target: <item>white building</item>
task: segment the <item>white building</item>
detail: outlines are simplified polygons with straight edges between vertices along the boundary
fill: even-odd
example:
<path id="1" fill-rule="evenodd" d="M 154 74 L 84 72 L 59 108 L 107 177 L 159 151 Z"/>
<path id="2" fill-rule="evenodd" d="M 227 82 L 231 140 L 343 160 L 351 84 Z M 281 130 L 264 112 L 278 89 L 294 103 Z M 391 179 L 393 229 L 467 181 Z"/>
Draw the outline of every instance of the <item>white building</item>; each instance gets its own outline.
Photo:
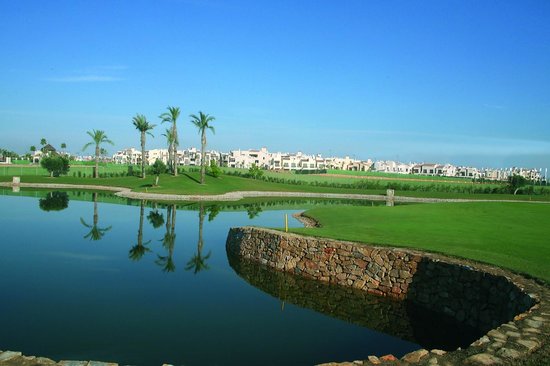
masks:
<path id="1" fill-rule="evenodd" d="M 142 155 L 140 151 L 132 147 L 133 148 L 127 148 L 116 152 L 112 157 L 113 162 L 120 164 L 141 164 Z"/>
<path id="2" fill-rule="evenodd" d="M 271 159 L 270 154 L 264 146 L 259 150 L 234 150 L 229 153 L 228 163 L 228 167 L 237 168 L 241 168 L 248 169 L 254 164 L 259 167 L 263 169 L 269 169 Z"/>

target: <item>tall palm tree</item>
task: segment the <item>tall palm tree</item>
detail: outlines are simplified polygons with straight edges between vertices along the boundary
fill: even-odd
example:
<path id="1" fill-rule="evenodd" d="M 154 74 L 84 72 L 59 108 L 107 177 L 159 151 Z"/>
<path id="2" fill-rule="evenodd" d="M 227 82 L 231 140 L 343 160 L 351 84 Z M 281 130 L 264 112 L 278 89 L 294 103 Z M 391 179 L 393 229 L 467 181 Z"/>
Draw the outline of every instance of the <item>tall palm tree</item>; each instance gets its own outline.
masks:
<path id="1" fill-rule="evenodd" d="M 141 135 L 140 138 L 142 156 L 141 161 L 141 174 L 142 178 L 145 178 L 145 153 L 146 133 L 154 137 L 149 131 L 153 129 L 157 125 L 151 124 L 147 121 L 145 116 L 141 114 L 136 114 L 136 116 L 132 118 L 133 124 L 138 131 L 139 129 Z"/>
<path id="2" fill-rule="evenodd" d="M 140 206 L 140 218 L 138 232 L 137 240 L 137 244 L 131 248 L 128 255 L 131 260 L 137 261 L 141 259 L 144 254 L 151 251 L 147 246 L 152 240 L 146 241 L 148 242 L 143 243 L 143 233 L 144 211 L 144 200 L 142 200 Z"/>
<path id="3" fill-rule="evenodd" d="M 174 176 L 177 176 L 177 148 L 179 144 L 176 122 L 180 114 L 180 110 L 179 107 L 175 107 L 167 106 L 168 111 L 160 115 L 159 118 L 161 118 L 162 123 L 167 122 L 172 124 L 171 130 L 173 139 L 171 150 L 169 146 L 169 153 L 172 157 L 170 168 L 173 172 Z"/>
<path id="4" fill-rule="evenodd" d="M 211 251 L 205 256 L 202 255 L 202 251 L 204 243 L 203 240 L 203 227 L 205 212 L 203 204 L 201 202 L 199 210 L 199 235 L 197 247 L 197 253 L 188 261 L 186 265 L 185 270 L 193 270 L 195 275 L 196 274 L 201 271 L 210 269 L 206 261 L 211 255 Z"/>
<path id="5" fill-rule="evenodd" d="M 215 120 L 215 117 L 209 115 L 199 111 L 199 116 L 192 114 L 190 115 L 191 121 L 198 129 L 201 136 L 201 178 L 200 180 L 201 184 L 204 184 L 205 176 L 205 170 L 206 164 L 205 159 L 206 137 L 206 130 L 209 129 L 214 133 L 215 133 L 214 127 L 209 124 L 211 122 Z"/>
<path id="6" fill-rule="evenodd" d="M 100 130 L 92 130 L 91 132 L 87 130 L 87 134 L 91 137 L 93 141 L 88 143 L 84 146 L 82 150 L 86 149 L 90 146 L 95 144 L 95 168 L 94 177 L 99 179 L 99 160 L 100 154 L 102 150 L 100 145 L 104 143 L 108 143 L 114 146 L 114 143 L 110 140 L 108 138 L 104 131 Z"/>
<path id="7" fill-rule="evenodd" d="M 88 239 L 95 241 L 102 239 L 106 232 L 108 232 L 113 227 L 111 226 L 104 228 L 100 228 L 98 225 L 98 214 L 97 197 L 97 193 L 93 193 L 94 210 L 93 219 L 93 224 L 91 225 L 87 224 L 82 217 L 80 219 L 81 223 L 86 227 L 91 229 L 89 233 L 83 237 L 86 239 L 90 238 Z"/>
<path id="8" fill-rule="evenodd" d="M 173 167 L 172 151 L 174 143 L 174 137 L 172 129 L 166 129 L 164 134 L 161 134 L 166 137 L 168 145 L 168 170 L 171 171 Z"/>
<path id="9" fill-rule="evenodd" d="M 40 143 L 43 147 L 44 146 L 47 144 L 47 140 L 45 138 L 41 138 Z"/>

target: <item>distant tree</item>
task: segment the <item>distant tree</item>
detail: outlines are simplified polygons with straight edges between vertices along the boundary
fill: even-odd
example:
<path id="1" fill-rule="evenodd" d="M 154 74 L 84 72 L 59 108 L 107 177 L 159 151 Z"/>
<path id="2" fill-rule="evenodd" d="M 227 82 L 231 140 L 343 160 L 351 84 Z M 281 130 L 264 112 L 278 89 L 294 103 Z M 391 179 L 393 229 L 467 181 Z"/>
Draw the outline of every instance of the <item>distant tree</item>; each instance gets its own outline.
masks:
<path id="1" fill-rule="evenodd" d="M 92 130 L 91 132 L 87 130 L 87 134 L 91 137 L 93 141 L 88 143 L 84 145 L 83 150 L 87 149 L 90 145 L 95 145 L 95 168 L 94 177 L 99 179 L 99 162 L 100 154 L 102 150 L 101 148 L 101 144 L 108 143 L 114 146 L 114 143 L 110 140 L 108 138 L 104 131 L 100 130 Z"/>
<path id="2" fill-rule="evenodd" d="M 65 192 L 53 191 L 55 192 L 49 192 L 46 197 L 39 199 L 39 207 L 44 211 L 60 211 L 68 207 L 69 199 L 68 194 Z"/>
<path id="3" fill-rule="evenodd" d="M 30 150 L 34 156 L 34 152 L 35 153 L 37 149 L 36 146 L 32 145 L 30 146 Z M 32 157 L 30 156 L 29 155 L 28 160 L 32 162 Z"/>
<path id="4" fill-rule="evenodd" d="M 60 147 L 62 148 L 60 149 L 66 149 L 67 147 L 66 143 L 61 143 Z"/>
<path id="5" fill-rule="evenodd" d="M 171 171 L 173 166 L 172 153 L 172 151 L 174 143 L 174 135 L 172 129 L 166 129 L 162 136 L 165 136 L 167 141 L 168 147 L 168 170 Z"/>
<path id="6" fill-rule="evenodd" d="M 64 156 L 56 154 L 48 155 L 43 157 L 40 161 L 40 165 L 49 172 L 51 177 L 57 177 L 61 175 L 66 175 L 69 171 L 70 167 L 68 158 Z"/>
<path id="7" fill-rule="evenodd" d="M 151 170 L 150 170 L 152 174 L 156 175 L 155 184 L 155 186 L 158 186 L 159 178 L 160 174 L 162 174 L 166 172 L 167 168 L 165 164 L 159 159 L 158 158 L 152 166 L 151 165 Z"/>
<path id="8" fill-rule="evenodd" d="M 43 147 L 44 146 L 47 144 L 47 140 L 45 138 L 41 138 L 40 143 Z"/>
<path id="9" fill-rule="evenodd" d="M 210 163 L 209 171 L 209 175 L 210 175 L 215 178 L 218 178 L 222 173 L 221 169 L 218 166 L 215 160 L 211 160 Z"/>
<path id="10" fill-rule="evenodd" d="M 520 175 L 514 174 L 508 177 L 508 187 L 509 191 L 515 195 L 520 189 L 526 185 L 527 185 L 528 181 L 525 177 L 524 177 Z"/>
<path id="11" fill-rule="evenodd" d="M 201 160 L 200 183 L 204 185 L 205 177 L 206 162 L 205 160 L 206 136 L 206 130 L 210 129 L 215 134 L 215 128 L 209 124 L 214 121 L 215 117 L 209 115 L 199 111 L 199 116 L 192 114 L 190 115 L 191 119 L 191 123 L 195 125 L 199 131 L 201 135 Z"/>
<path id="12" fill-rule="evenodd" d="M 140 131 L 140 140 L 142 156 L 141 161 L 141 177 L 145 179 L 145 152 L 146 134 L 153 136 L 149 131 L 153 129 L 157 125 L 151 124 L 147 121 L 145 116 L 141 114 L 137 114 L 133 119 L 133 124 L 138 131 Z"/>
<path id="13" fill-rule="evenodd" d="M 247 175 L 251 178 L 255 179 L 259 179 L 263 176 L 264 172 L 255 164 L 253 163 L 251 167 L 250 167 Z"/>
<path id="14" fill-rule="evenodd" d="M 0 148 L 0 156 L 7 157 L 9 157 L 13 159 L 17 159 L 19 158 L 19 154 L 18 154 L 13 151 L 8 150 L 6 149 Z"/>
<path id="15" fill-rule="evenodd" d="M 172 143 L 169 147 L 171 157 L 172 157 L 171 161 L 170 168 L 175 176 L 177 176 L 177 148 L 179 144 L 177 128 L 176 123 L 180 115 L 180 111 L 179 107 L 175 107 L 167 106 L 168 111 L 160 115 L 159 118 L 161 118 L 162 123 L 167 122 L 172 124 L 171 131 Z"/>

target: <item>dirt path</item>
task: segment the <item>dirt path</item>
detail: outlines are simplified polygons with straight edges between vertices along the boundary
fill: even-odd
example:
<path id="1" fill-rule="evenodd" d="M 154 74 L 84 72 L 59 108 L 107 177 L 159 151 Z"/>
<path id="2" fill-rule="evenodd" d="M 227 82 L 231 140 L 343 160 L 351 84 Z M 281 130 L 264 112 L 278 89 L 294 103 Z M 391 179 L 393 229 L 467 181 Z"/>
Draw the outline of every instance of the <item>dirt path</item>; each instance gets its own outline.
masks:
<path id="1" fill-rule="evenodd" d="M 351 199 L 377 201 L 386 201 L 387 197 L 383 195 L 350 194 L 328 193 L 296 192 L 251 191 L 238 191 L 217 195 L 195 195 L 165 194 L 141 192 L 133 192 L 129 188 L 93 185 L 54 184 L 47 183 L 20 183 L 18 187 L 25 188 L 98 190 L 114 192 L 119 197 L 141 200 L 139 199 L 154 201 L 237 201 L 246 198 L 284 198 L 288 197 L 301 198 L 319 198 L 342 199 Z M 550 204 L 550 202 L 538 201 L 516 200 L 492 200 L 425 198 L 398 196 L 394 196 L 394 202 L 428 203 L 451 202 L 518 202 L 531 203 Z M 0 187 L 13 187 L 12 182 L 0 182 Z"/>

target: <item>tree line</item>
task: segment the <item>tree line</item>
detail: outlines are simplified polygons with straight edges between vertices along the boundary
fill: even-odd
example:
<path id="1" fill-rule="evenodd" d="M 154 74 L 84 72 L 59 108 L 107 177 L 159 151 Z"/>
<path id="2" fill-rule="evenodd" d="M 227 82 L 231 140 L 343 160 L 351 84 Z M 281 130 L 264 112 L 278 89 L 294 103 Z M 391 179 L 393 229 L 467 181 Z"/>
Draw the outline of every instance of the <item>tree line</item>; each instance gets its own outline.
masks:
<path id="1" fill-rule="evenodd" d="M 176 177 L 178 173 L 178 165 L 177 150 L 179 143 L 177 125 L 177 121 L 180 116 L 180 107 L 167 106 L 167 112 L 162 113 L 159 117 L 162 123 L 169 123 L 170 127 L 166 129 L 163 135 L 167 141 L 169 155 L 168 160 L 168 170 Z M 210 130 L 215 133 L 214 127 L 211 124 L 216 118 L 200 111 L 198 115 L 190 114 L 191 122 L 198 130 L 201 137 L 201 160 L 200 183 L 204 185 L 206 168 L 205 159 L 205 151 L 207 142 L 206 135 L 206 131 Z M 141 161 L 141 178 L 146 178 L 145 165 L 146 135 L 154 137 L 151 132 L 157 125 L 150 123 L 144 115 L 138 113 L 132 120 L 132 124 L 140 132 L 140 143 L 142 156 Z M 107 143 L 114 144 L 107 136 L 105 132 L 101 130 L 86 131 L 93 140 L 86 144 L 83 149 L 84 150 L 90 146 L 95 145 L 95 178 L 99 178 L 99 160 L 101 151 L 101 145 Z M 162 168 L 155 169 L 158 177 L 159 172 Z M 155 162 L 157 166 L 161 165 Z"/>

